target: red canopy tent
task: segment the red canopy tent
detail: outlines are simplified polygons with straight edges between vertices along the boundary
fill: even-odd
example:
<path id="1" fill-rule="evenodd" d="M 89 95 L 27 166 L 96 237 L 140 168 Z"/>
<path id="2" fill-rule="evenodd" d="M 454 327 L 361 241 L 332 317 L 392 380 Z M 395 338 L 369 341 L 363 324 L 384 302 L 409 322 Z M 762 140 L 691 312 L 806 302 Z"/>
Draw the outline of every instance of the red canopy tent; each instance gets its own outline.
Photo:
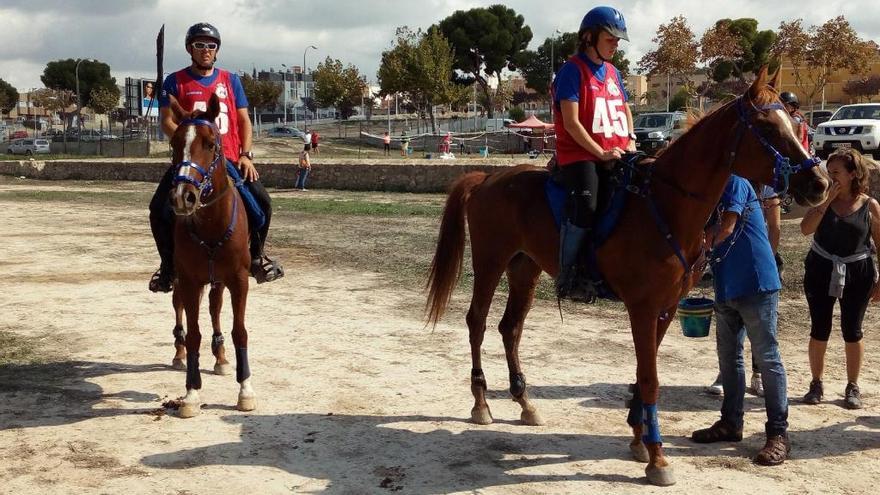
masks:
<path id="1" fill-rule="evenodd" d="M 554 125 L 543 122 L 533 115 L 528 117 L 528 118 L 521 122 L 508 125 L 511 128 L 520 128 L 543 129 L 550 129 L 554 128 Z"/>
<path id="2" fill-rule="evenodd" d="M 554 124 L 550 124 L 543 122 L 533 115 L 532 115 L 523 121 L 518 123 L 510 124 L 509 127 L 519 129 L 529 129 L 538 130 L 541 135 L 529 137 L 526 138 L 527 151 L 534 150 L 533 139 L 538 139 L 538 143 L 540 144 L 540 150 L 542 153 L 547 146 L 547 131 L 554 129 Z"/>

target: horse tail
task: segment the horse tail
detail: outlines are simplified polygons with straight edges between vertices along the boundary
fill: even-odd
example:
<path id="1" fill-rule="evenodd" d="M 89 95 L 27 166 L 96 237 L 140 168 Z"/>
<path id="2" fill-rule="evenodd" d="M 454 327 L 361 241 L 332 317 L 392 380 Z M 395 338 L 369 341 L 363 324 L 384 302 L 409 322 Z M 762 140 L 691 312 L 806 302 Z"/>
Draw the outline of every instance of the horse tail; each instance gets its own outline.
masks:
<path id="1" fill-rule="evenodd" d="M 452 186 L 446 202 L 440 228 L 437 245 L 426 286 L 429 291 L 425 310 L 427 318 L 427 322 L 435 326 L 445 312 L 453 291 L 460 277 L 465 245 L 465 207 L 474 188 L 483 183 L 489 175 L 483 172 L 471 172 L 458 179 Z"/>

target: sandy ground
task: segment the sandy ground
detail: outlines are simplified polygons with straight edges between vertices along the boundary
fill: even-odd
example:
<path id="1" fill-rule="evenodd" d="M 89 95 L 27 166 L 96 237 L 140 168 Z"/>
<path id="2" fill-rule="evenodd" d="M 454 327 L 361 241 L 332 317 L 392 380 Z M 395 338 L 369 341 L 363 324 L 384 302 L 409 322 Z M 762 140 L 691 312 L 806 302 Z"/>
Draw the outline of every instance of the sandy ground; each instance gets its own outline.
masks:
<path id="1" fill-rule="evenodd" d="M 715 376 L 714 340 L 683 338 L 675 323 L 662 348 L 660 417 L 667 452 L 676 469 L 678 485 L 665 489 L 646 485 L 642 464 L 629 460 L 623 399 L 634 374 L 634 357 L 627 323 L 617 311 L 569 308 L 561 324 L 554 304 L 540 302 L 531 312 L 521 347 L 531 393 L 548 426 L 530 427 L 518 424 L 519 408 L 507 395 L 507 373 L 500 336 L 490 329 L 483 348 L 494 425 L 470 424 L 469 351 L 461 306 L 467 295 L 458 293 L 455 310 L 433 331 L 424 327 L 412 305 L 423 297 L 419 292 L 395 288 L 382 275 L 309 264 L 294 252 L 285 253 L 288 276 L 280 282 L 252 287 L 248 307 L 251 366 L 259 407 L 251 414 L 234 410 L 238 389 L 233 376 L 214 376 L 206 339 L 202 351 L 204 409 L 197 418 L 182 420 L 161 404 L 184 394 L 184 373 L 170 369 L 172 350 L 170 296 L 148 293 L 145 283 L 156 262 L 144 205 L 107 209 L 64 203 L 13 202 L 0 198 L 0 267 L 0 331 L 21 337 L 41 351 L 42 362 L 0 368 L 0 493 L 212 494 L 216 493 L 624 493 L 875 493 L 880 474 L 880 375 L 876 369 L 877 318 L 868 320 L 868 351 L 861 383 L 867 408 L 856 412 L 843 409 L 842 343 L 837 335 L 830 343 L 826 403 L 812 408 L 793 401 L 790 413 L 793 459 L 778 468 L 761 468 L 748 461 L 763 443 L 763 401 L 748 395 L 745 437 L 743 443 L 697 446 L 686 439 L 692 430 L 714 422 L 721 401 L 701 391 Z M 802 302 L 783 305 L 783 356 L 789 372 L 789 392 L 801 397 L 809 379 Z M 489 328 L 496 326 L 503 304 L 494 305 Z M 57 183 L 0 188 L 64 188 Z M 223 318 L 227 332 L 231 318 L 227 303 Z"/>

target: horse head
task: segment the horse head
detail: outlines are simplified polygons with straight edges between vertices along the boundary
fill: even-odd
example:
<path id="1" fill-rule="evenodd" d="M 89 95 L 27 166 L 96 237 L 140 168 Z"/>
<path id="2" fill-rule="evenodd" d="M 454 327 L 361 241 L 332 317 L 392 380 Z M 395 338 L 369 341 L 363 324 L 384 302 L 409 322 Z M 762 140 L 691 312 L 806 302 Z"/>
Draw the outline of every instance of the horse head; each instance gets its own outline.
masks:
<path id="1" fill-rule="evenodd" d="M 766 184 L 772 184 L 777 192 L 789 191 L 800 205 L 816 205 L 823 200 L 829 184 L 818 167 L 819 160 L 810 156 L 808 150 L 804 149 L 796 132 L 796 125 L 781 103 L 776 87 L 779 81 L 780 70 L 770 79 L 765 65 L 751 86 L 744 94 L 732 103 L 736 108 L 739 119 L 736 128 L 737 137 L 730 156 L 732 172 L 745 178 Z"/>
<path id="2" fill-rule="evenodd" d="M 212 95 L 204 111 L 196 110 L 189 112 L 185 111 L 174 97 L 170 97 L 170 108 L 179 124 L 171 139 L 172 160 L 177 170 L 172 184 L 171 203 L 176 214 L 182 216 L 193 215 L 214 190 L 215 186 L 221 185 L 226 173 L 225 163 L 219 131 L 213 121 L 220 112 L 220 104 L 216 95 Z"/>

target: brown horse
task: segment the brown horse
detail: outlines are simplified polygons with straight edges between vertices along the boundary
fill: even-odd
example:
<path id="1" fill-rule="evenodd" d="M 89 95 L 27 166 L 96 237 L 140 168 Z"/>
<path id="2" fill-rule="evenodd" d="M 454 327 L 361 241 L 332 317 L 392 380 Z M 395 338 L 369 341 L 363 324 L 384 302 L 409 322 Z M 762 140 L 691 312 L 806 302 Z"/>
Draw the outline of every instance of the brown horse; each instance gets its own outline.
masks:
<path id="1" fill-rule="evenodd" d="M 775 87 L 778 76 L 769 82 L 766 67 L 746 93 L 703 118 L 655 160 L 648 195 L 631 195 L 610 238 L 597 251 L 597 264 L 611 290 L 624 302 L 629 315 L 636 356 L 636 383 L 628 421 L 633 430 L 631 453 L 640 461 L 649 463 L 645 471 L 650 482 L 660 485 L 674 484 L 674 475 L 662 449 L 656 410 L 659 388 L 656 352 L 674 315 L 680 298 L 687 294 L 696 277 L 693 268 L 702 253 L 703 228 L 719 200 L 731 172 L 765 184 L 781 176 L 799 203 L 816 204 L 824 197 L 827 184 L 795 136 L 789 116 L 782 110 Z M 472 300 L 466 319 L 469 330 L 472 362 L 471 390 L 476 402 L 470 415 L 475 423 L 488 424 L 493 420 L 485 397 L 487 383 L 481 368 L 481 349 L 490 303 L 500 279 L 506 272 L 510 293 L 500 326 L 510 375 L 510 393 L 522 408 L 521 421 L 533 425 L 544 424 L 528 397 L 518 353 L 524 319 L 528 313 L 541 271 L 557 276 L 559 236 L 543 188 L 549 172 L 533 166 L 520 165 L 496 174 L 469 173 L 454 183 L 446 203 L 428 282 L 427 318 L 435 325 L 444 313 L 461 271 L 465 240 L 465 220 L 470 234 L 474 276 Z M 672 236 L 664 237 L 651 211 L 652 201 Z"/>
<path id="2" fill-rule="evenodd" d="M 213 121 L 220 112 L 219 100 L 212 94 L 206 112 L 186 113 L 172 97 L 171 108 L 180 124 L 171 139 L 172 158 L 177 170 L 170 199 L 177 218 L 174 234 L 174 256 L 176 279 L 174 283 L 173 302 L 177 324 L 174 330 L 176 353 L 173 363 L 178 368 L 186 358 L 186 394 L 179 412 L 181 417 L 191 417 L 199 414 L 201 381 L 199 366 L 199 352 L 201 337 L 198 320 L 200 303 L 205 285 L 210 284 L 209 307 L 213 329 L 212 351 L 216 358 L 215 373 L 227 375 L 229 368 L 219 321 L 224 288 L 229 288 L 233 310 L 232 336 L 236 354 L 236 378 L 240 385 L 237 409 L 247 411 L 255 409 L 255 395 L 250 384 L 250 374 L 247 353 L 248 336 L 244 321 L 249 282 L 248 222 L 243 201 L 228 175 L 219 132 Z M 181 324 L 184 310 L 187 322 L 185 333 Z"/>

